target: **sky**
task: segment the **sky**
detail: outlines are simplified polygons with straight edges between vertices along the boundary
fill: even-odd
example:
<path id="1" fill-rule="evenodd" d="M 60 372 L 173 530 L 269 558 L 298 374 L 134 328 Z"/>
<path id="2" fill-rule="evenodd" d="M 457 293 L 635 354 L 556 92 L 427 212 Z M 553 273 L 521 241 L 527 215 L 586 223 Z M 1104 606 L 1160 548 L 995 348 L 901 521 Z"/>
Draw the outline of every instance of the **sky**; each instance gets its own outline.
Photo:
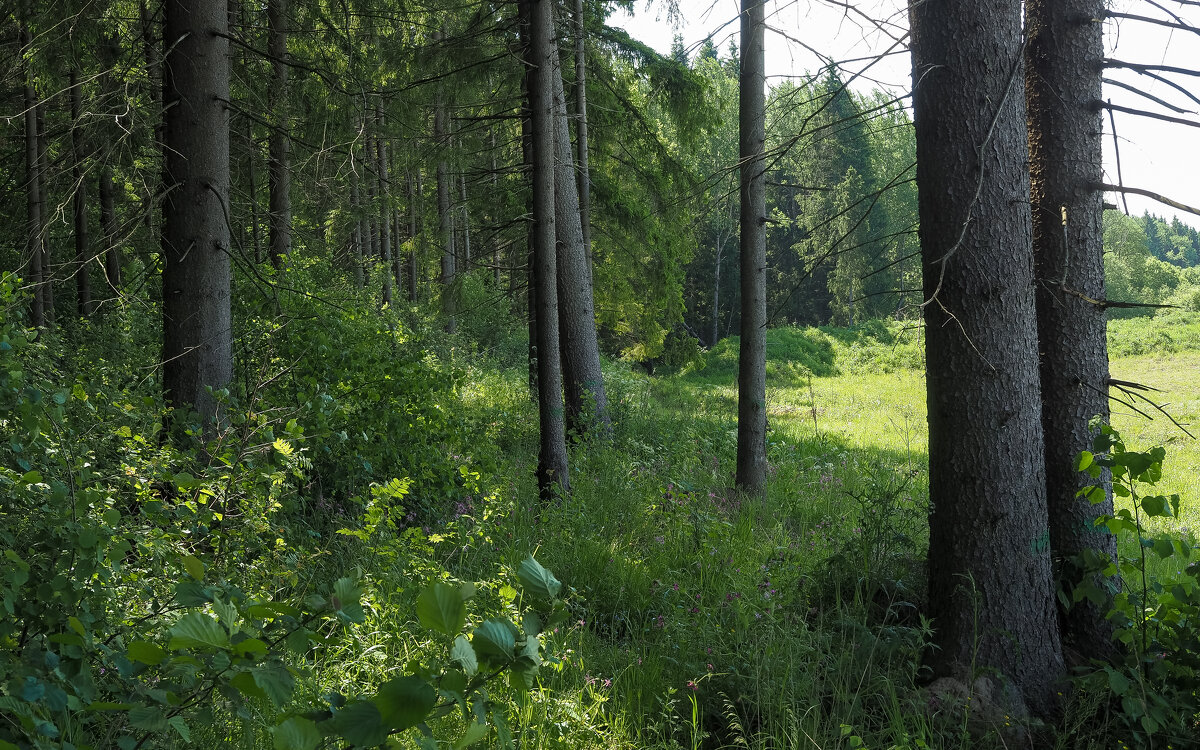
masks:
<path id="1" fill-rule="evenodd" d="M 859 91 L 883 86 L 900 94 L 908 91 L 911 79 L 910 59 L 906 47 L 907 3 L 896 0 L 767 0 L 767 71 L 769 83 L 813 71 L 825 64 L 816 53 L 838 61 L 865 59 L 841 65 L 851 73 L 864 71 L 853 85 Z M 1118 112 L 1114 114 L 1120 154 L 1121 180 L 1125 185 L 1151 190 L 1193 207 L 1200 207 L 1200 129 Z M 685 47 L 693 52 L 708 35 L 723 55 L 738 35 L 738 0 L 678 0 L 678 17 L 670 18 L 665 0 L 638 1 L 634 17 L 617 10 L 608 21 L 662 52 L 669 52 L 675 33 L 682 36 Z M 1129 62 L 1195 67 L 1200 59 L 1200 34 L 1164 28 L 1129 19 L 1105 21 L 1107 56 Z M 1200 106 L 1166 85 L 1127 70 L 1108 69 L 1104 76 L 1189 110 L 1200 110 Z M 1173 113 L 1131 91 L 1106 84 L 1104 94 L 1115 105 L 1166 113 L 1200 122 L 1200 115 Z M 1190 215 L 1139 196 L 1127 195 L 1129 213 L 1140 216 L 1145 209 L 1169 220 L 1178 213 L 1181 220 L 1200 228 L 1200 216 Z M 1142 0 L 1114 0 L 1110 10 L 1167 19 L 1167 13 Z M 1118 184 L 1111 123 L 1106 115 L 1104 146 L 1105 182 Z M 1195 26 L 1200 26 L 1200 8 L 1169 0 L 1155 2 Z M 1174 80 L 1200 98 L 1200 77 L 1174 76 Z M 1121 197 L 1110 193 L 1105 201 L 1121 205 Z M 875 62 L 869 59 L 885 52 L 893 53 Z"/>

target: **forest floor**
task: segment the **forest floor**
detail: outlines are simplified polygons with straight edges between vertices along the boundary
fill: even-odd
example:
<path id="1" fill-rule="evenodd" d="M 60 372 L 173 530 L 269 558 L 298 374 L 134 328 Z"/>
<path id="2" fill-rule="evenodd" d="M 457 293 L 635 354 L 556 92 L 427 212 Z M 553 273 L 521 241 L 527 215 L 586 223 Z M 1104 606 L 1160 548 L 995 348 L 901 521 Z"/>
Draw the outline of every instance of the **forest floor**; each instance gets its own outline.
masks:
<path id="1" fill-rule="evenodd" d="M 918 368 L 920 341 L 894 326 L 886 333 L 868 328 L 869 334 L 790 329 L 771 332 L 768 386 L 770 488 L 762 501 L 742 499 L 731 489 L 735 447 L 735 378 L 729 359 L 737 344 L 726 342 L 680 374 L 651 379 L 614 365 L 606 374 L 617 427 L 614 443 L 580 445 L 573 454 L 573 495 L 552 509 L 512 504 L 496 554 L 514 560 L 531 550 L 575 592 L 577 619 L 555 637 L 564 658 L 539 699 L 526 701 L 529 747 L 957 747 L 962 745 L 962 717 L 930 722 L 919 708 L 920 657 L 930 632 L 921 612 L 927 487 L 924 379 Z M 534 421 L 521 372 L 493 373 L 474 379 L 467 396 L 508 458 L 509 496 L 533 498 Z M 1151 408 L 1151 420 L 1115 403 L 1113 422 L 1132 451 L 1166 444 L 1167 458 L 1160 489 L 1185 499 L 1174 529 L 1196 543 L 1192 531 L 1200 522 L 1200 444 Z M 1175 341 L 1168 352 L 1115 357 L 1112 376 L 1160 388 L 1150 395 L 1184 425 L 1200 423 L 1200 351 Z M 1096 708 L 1092 695 L 1067 708 L 1081 719 Z M 1175 558 L 1156 565 L 1165 573 L 1183 567 Z M 1088 747 L 1086 736 L 1064 746 Z"/>

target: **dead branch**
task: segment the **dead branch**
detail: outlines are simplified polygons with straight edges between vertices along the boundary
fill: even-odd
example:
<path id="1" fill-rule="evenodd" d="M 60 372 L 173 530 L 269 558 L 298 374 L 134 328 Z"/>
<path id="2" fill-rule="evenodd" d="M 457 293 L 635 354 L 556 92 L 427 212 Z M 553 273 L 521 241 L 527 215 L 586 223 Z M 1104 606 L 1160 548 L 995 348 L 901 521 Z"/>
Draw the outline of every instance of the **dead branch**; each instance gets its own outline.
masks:
<path id="1" fill-rule="evenodd" d="M 1155 113 L 1149 111 L 1133 108 L 1125 107 L 1095 100 L 1094 105 L 1118 112 L 1156 119 L 1177 124 L 1198 128 L 1200 128 L 1200 122 L 1172 116 Z"/>
<path id="2" fill-rule="evenodd" d="M 1158 193 L 1148 190 L 1126 186 L 1114 185 L 1103 183 L 1093 183 L 1092 188 L 1106 192 L 1130 193 L 1147 197 L 1169 206 L 1195 215 L 1200 216 L 1200 208 L 1193 207 L 1171 199 Z"/>
<path id="3" fill-rule="evenodd" d="M 1112 79 L 1104 78 L 1102 80 L 1104 84 L 1115 86 L 1132 92 L 1138 95 L 1151 100 L 1171 110 L 1181 114 L 1198 114 L 1193 110 L 1187 110 L 1172 104 L 1160 98 L 1150 94 L 1135 87 Z M 1111 107 L 1111 101 L 1108 105 Z"/>

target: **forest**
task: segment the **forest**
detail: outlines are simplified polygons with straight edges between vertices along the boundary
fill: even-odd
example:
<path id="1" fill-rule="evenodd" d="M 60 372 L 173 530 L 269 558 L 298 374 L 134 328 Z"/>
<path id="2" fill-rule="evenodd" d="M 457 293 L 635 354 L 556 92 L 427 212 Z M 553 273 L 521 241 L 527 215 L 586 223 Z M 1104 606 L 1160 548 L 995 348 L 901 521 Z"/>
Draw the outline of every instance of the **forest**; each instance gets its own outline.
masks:
<path id="1" fill-rule="evenodd" d="M 15 0 L 0 23 L 0 428 L 0 750 L 181 748 L 700 749 L 1200 748 L 1200 444 L 1200 210 L 1158 184 L 1126 184 L 1128 117 L 1177 126 L 1180 152 L 1200 118 L 1195 69 L 1118 56 L 1104 39 L 1117 23 L 1168 29 L 1182 48 L 1200 34 L 1195 0 L 920 0 L 885 18 L 869 3 L 817 0 L 890 41 L 873 57 L 835 60 L 818 31 L 783 26 L 782 3 L 742 0 L 724 35 L 660 52 L 615 22 L 661 23 L 655 7 L 600 0 L 435 3 L 338 0 Z M 764 50 L 772 38 L 812 51 L 819 63 L 797 75 L 773 75 Z M 909 89 L 878 85 L 869 68 L 889 54 L 912 60 Z"/>

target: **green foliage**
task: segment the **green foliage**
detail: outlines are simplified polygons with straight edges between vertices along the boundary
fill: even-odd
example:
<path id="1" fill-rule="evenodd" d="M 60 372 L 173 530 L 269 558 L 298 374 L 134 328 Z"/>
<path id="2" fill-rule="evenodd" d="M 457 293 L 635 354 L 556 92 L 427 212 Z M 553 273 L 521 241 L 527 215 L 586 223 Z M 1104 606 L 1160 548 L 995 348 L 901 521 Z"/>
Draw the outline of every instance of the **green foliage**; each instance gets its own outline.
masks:
<path id="1" fill-rule="evenodd" d="M 827 327 L 814 328 L 784 327 L 767 329 L 767 374 L 769 382 L 789 382 L 813 376 L 824 377 L 847 373 L 874 373 L 922 367 L 923 361 L 923 346 L 916 332 L 901 322 L 873 320 L 849 328 Z M 730 337 L 723 340 L 705 354 L 699 363 L 684 370 L 686 374 L 712 381 L 723 381 L 736 377 L 739 337 Z"/>
<path id="2" fill-rule="evenodd" d="M 1107 483 L 1122 506 L 1112 516 L 1101 516 L 1095 522 L 1125 542 L 1116 562 L 1094 552 L 1086 552 L 1077 561 L 1084 575 L 1069 593 L 1072 606 L 1086 601 L 1105 608 L 1122 656 L 1112 664 L 1098 662 L 1080 675 L 1081 690 L 1107 689 L 1114 713 L 1137 744 L 1152 747 L 1159 742 L 1195 742 L 1195 710 L 1200 690 L 1200 563 L 1190 561 L 1195 546 L 1193 538 L 1150 529 L 1154 519 L 1178 519 L 1181 505 L 1179 494 L 1152 494 L 1162 477 L 1165 449 L 1159 446 L 1146 451 L 1129 451 L 1119 433 L 1109 425 L 1099 424 L 1092 451 L 1081 452 L 1076 466 L 1096 482 L 1078 493 L 1093 503 L 1104 502 Z M 1154 570 L 1150 557 L 1162 560 L 1178 559 L 1185 569 L 1166 574 Z"/>

